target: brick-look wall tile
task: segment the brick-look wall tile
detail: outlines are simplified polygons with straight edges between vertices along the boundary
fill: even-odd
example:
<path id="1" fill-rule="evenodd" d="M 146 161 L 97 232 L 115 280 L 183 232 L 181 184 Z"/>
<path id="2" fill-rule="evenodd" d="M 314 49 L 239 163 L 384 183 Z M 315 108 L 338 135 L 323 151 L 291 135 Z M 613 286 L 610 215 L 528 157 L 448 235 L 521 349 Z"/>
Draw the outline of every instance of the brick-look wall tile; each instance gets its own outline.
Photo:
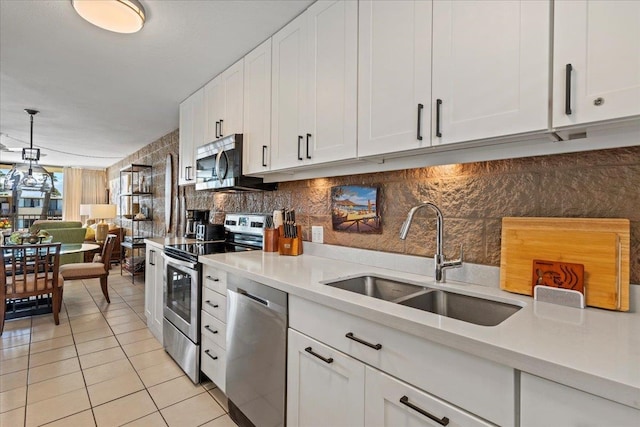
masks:
<path id="1" fill-rule="evenodd" d="M 175 178 L 173 199 L 184 192 L 189 209 L 210 209 L 212 222 L 223 222 L 225 212 L 268 212 L 285 207 L 294 207 L 298 213 L 298 221 L 303 227 L 303 238 L 310 241 L 311 225 L 324 225 L 324 242 L 330 244 L 426 256 L 435 254 L 435 221 L 433 213 L 426 208 L 417 214 L 407 240 L 399 240 L 399 230 L 410 208 L 426 200 L 432 201 L 442 209 L 445 219 L 445 255 L 450 258 L 457 257 L 460 243 L 465 247 L 465 261 L 498 266 L 500 261 L 501 219 L 505 216 L 528 216 L 617 217 L 631 219 L 631 283 L 640 283 L 640 156 L 640 146 L 596 151 L 431 167 L 279 183 L 278 191 L 261 193 L 230 193 L 196 192 L 193 186 L 182 187 L 179 193 L 177 184 L 179 132 L 175 130 L 108 169 L 109 183 L 114 200 L 119 192 L 118 171 L 127 164 L 150 162 L 154 168 L 154 193 L 158 195 L 154 202 L 154 222 L 151 230 L 157 236 L 164 236 L 164 191 L 164 163 L 167 153 L 172 153 Z M 380 188 L 382 223 L 382 234 L 361 234 L 332 231 L 329 189 L 338 185 L 376 185 Z"/>

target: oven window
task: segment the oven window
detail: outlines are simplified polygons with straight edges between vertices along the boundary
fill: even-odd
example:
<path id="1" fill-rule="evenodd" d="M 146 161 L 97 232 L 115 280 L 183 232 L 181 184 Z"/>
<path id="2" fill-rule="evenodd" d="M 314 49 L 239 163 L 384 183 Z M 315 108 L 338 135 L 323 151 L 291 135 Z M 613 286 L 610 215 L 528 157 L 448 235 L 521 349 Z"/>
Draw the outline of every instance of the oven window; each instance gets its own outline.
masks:
<path id="1" fill-rule="evenodd" d="M 167 265 L 167 299 L 166 303 L 167 307 L 188 323 L 191 323 L 191 293 L 192 275 L 187 272 L 176 268 L 171 265 Z"/>

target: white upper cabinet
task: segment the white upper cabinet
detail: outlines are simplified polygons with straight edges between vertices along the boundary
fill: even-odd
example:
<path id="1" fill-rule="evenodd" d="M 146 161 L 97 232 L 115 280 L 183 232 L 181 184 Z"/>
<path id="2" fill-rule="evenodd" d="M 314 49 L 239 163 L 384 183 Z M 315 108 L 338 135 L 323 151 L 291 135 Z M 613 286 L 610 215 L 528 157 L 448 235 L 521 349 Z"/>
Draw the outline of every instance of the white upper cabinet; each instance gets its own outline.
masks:
<path id="1" fill-rule="evenodd" d="M 273 36 L 272 116 L 271 161 L 273 170 L 345 159 L 354 158 L 356 153 L 357 87 L 357 13 L 358 3 L 354 1 L 321 1 L 315 3 L 304 13 Z"/>
<path id="2" fill-rule="evenodd" d="M 244 124 L 243 137 L 244 173 L 248 175 L 270 170 L 271 142 L 271 52 L 272 44 L 270 38 L 244 57 Z"/>
<path id="3" fill-rule="evenodd" d="M 616 1 L 556 0 L 554 4 L 554 55 L 553 78 L 553 127 L 559 127 L 640 115 L 640 1 Z"/>
<path id="4" fill-rule="evenodd" d="M 430 146 L 431 76 L 431 41 L 432 1 L 374 1 L 360 1 L 359 17 L 358 128 L 358 156 L 364 156 L 391 153 Z"/>
<path id="5" fill-rule="evenodd" d="M 228 135 L 243 132 L 243 97 L 244 75 L 244 60 L 242 59 L 209 82 L 204 88 L 206 124 L 206 142 L 210 142 Z"/>
<path id="6" fill-rule="evenodd" d="M 436 145 L 497 137 L 544 130 L 548 129 L 550 10 L 550 1 L 505 0 L 501 1 L 457 1 L 437 1 L 433 3 L 433 69 L 432 100 L 432 144 Z"/>
<path id="7" fill-rule="evenodd" d="M 204 143 L 205 133 L 204 106 L 204 89 L 202 88 L 180 103 L 179 138 L 179 185 L 195 184 L 195 157 L 196 147 Z"/>

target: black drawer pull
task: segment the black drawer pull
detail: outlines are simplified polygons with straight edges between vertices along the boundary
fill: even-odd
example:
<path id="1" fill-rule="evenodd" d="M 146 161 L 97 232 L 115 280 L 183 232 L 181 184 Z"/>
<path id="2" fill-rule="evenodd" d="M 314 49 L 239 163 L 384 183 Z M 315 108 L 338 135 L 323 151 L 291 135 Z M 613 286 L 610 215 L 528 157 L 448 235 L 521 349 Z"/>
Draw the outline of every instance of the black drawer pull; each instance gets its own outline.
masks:
<path id="1" fill-rule="evenodd" d="M 217 334 L 218 332 L 218 330 L 213 330 L 209 325 L 205 325 L 205 329 L 206 329 L 213 333 L 213 334 Z"/>
<path id="2" fill-rule="evenodd" d="M 206 351 L 205 349 L 205 354 L 211 358 L 211 359 L 216 360 L 219 358 L 217 356 L 213 356 L 210 354 L 210 350 L 208 348 Z"/>
<path id="3" fill-rule="evenodd" d="M 565 75 L 565 115 L 572 115 L 571 102 L 571 81 L 572 73 L 573 69 L 572 64 L 566 64 Z"/>
<path id="4" fill-rule="evenodd" d="M 302 156 L 301 155 L 301 146 L 303 138 L 303 136 L 299 135 L 298 138 L 298 160 L 303 160 Z"/>
<path id="5" fill-rule="evenodd" d="M 214 304 L 209 301 L 211 300 L 206 300 L 205 303 L 214 308 L 218 308 L 219 306 L 218 304 Z"/>
<path id="6" fill-rule="evenodd" d="M 312 135 L 309 133 L 307 133 L 306 136 L 306 157 L 307 159 L 311 159 L 312 158 L 309 153 L 309 140 Z"/>
<path id="7" fill-rule="evenodd" d="M 208 275 L 205 277 L 209 280 L 216 282 L 220 281 L 219 280 L 218 278 L 213 278 L 212 276 Z"/>
<path id="8" fill-rule="evenodd" d="M 219 137 L 223 137 L 224 136 L 223 131 L 223 119 L 220 119 L 220 133 Z"/>
<path id="9" fill-rule="evenodd" d="M 216 121 L 215 128 L 215 137 L 218 138 L 220 137 L 219 132 L 219 128 L 220 122 L 218 121 Z"/>
<path id="10" fill-rule="evenodd" d="M 423 140 L 421 129 L 422 121 L 422 113 L 424 106 L 423 104 L 418 104 L 418 108 L 417 127 L 417 139 L 419 140 Z"/>
<path id="11" fill-rule="evenodd" d="M 378 343 L 379 344 L 372 344 L 368 342 L 354 336 L 352 332 L 350 332 L 345 335 L 346 338 L 353 340 L 357 342 L 365 345 L 376 350 L 380 350 L 382 347 L 382 345 Z"/>
<path id="12" fill-rule="evenodd" d="M 436 137 L 442 137 L 440 126 L 441 116 L 440 118 L 441 112 L 441 106 L 443 101 L 441 99 L 437 99 L 436 102 Z"/>
<path id="13" fill-rule="evenodd" d="M 446 417 L 439 418 L 416 406 L 409 402 L 408 396 L 404 396 L 400 399 L 400 403 L 407 406 L 412 409 L 421 414 L 438 423 L 443 426 L 447 426 L 450 420 Z"/>
<path id="14" fill-rule="evenodd" d="M 306 350 L 305 351 L 316 357 L 329 364 L 333 363 L 334 359 L 330 357 L 331 358 L 326 358 L 316 353 L 312 350 L 312 347 L 308 347 L 304 349 Z"/>
<path id="15" fill-rule="evenodd" d="M 263 167 L 267 167 L 266 158 L 266 154 L 268 146 L 264 145 L 262 147 L 262 165 Z"/>

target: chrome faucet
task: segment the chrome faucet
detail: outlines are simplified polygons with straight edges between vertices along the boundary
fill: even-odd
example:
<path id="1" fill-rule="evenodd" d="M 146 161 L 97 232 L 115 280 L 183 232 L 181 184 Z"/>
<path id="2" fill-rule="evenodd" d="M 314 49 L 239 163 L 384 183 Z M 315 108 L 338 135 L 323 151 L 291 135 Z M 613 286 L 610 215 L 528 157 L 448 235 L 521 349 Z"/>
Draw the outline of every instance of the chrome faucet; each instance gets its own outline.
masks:
<path id="1" fill-rule="evenodd" d="M 407 218 L 403 224 L 400 231 L 400 239 L 405 240 L 412 222 L 414 214 L 420 209 L 424 207 L 430 207 L 436 212 L 436 254 L 434 255 L 435 271 L 435 278 L 436 282 L 445 282 L 445 275 L 444 273 L 446 269 L 462 267 L 463 261 L 463 249 L 461 244 L 460 251 L 460 258 L 456 260 L 446 261 L 443 252 L 443 216 L 441 210 L 434 204 L 426 201 L 421 204 L 412 208 L 409 212 Z"/>

